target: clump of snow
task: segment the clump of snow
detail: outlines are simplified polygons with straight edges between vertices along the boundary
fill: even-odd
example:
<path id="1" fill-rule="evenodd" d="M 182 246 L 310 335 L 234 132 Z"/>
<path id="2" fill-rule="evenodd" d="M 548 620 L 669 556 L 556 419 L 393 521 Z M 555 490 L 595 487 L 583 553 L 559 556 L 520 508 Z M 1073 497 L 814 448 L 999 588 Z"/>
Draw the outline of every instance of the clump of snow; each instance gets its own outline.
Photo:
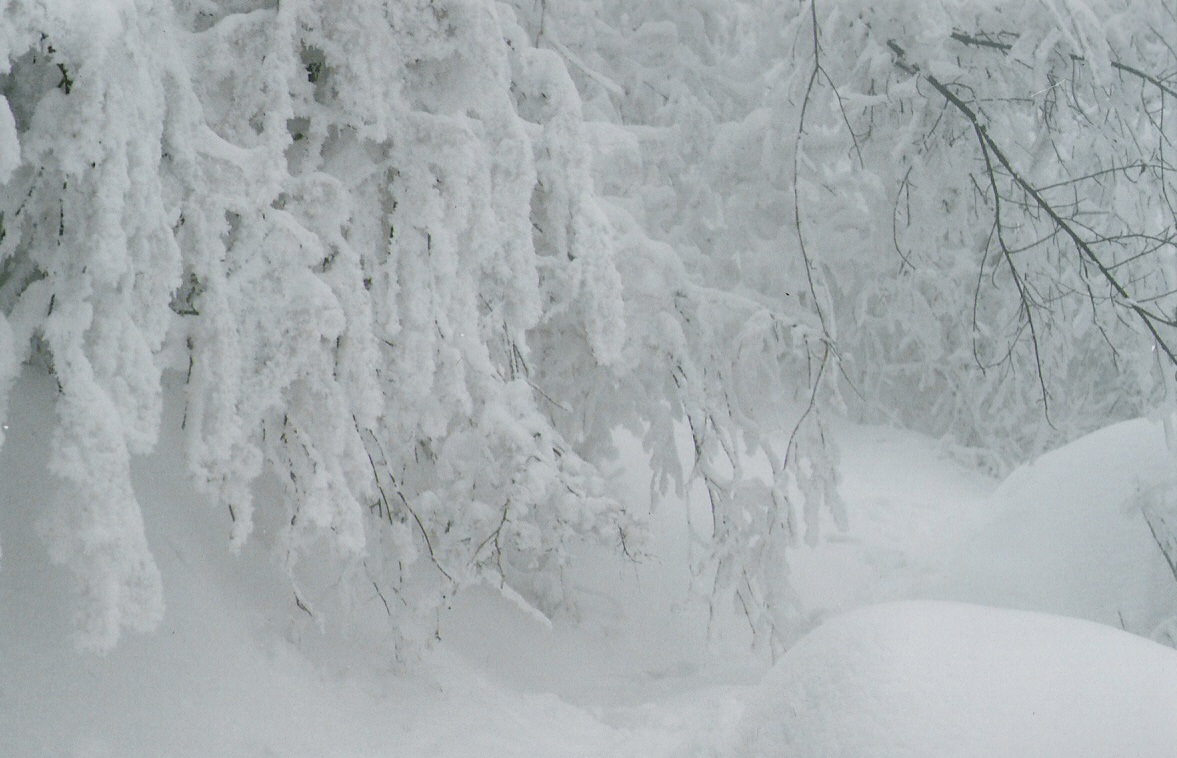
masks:
<path id="1" fill-rule="evenodd" d="M 749 696 L 750 704 L 733 754 L 746 758 L 784 758 L 788 756 L 902 756 L 909 758 L 1024 756 L 1068 758 L 1125 755 L 1141 758 L 1168 758 L 1177 742 L 1177 652 L 1141 638 L 1089 622 L 1035 613 L 940 602 L 905 602 L 865 608 L 827 622 L 797 644 Z"/>

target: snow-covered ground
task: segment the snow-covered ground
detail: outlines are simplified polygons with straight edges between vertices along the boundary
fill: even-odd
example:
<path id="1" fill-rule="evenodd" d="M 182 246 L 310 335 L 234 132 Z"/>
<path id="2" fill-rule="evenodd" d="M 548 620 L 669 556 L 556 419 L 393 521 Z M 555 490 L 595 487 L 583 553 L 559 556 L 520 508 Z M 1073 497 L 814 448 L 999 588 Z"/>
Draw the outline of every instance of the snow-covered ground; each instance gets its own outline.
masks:
<path id="1" fill-rule="evenodd" d="M 489 588 L 469 591 L 439 621 L 443 641 L 421 663 L 399 665 L 365 636 L 326 637 L 290 612 L 289 590 L 260 538 L 237 557 L 227 551 L 225 525 L 182 481 L 177 408 L 171 407 L 158 452 L 136 464 L 135 482 L 166 589 L 167 613 L 155 634 L 129 635 L 105 657 L 75 652 L 69 636 L 69 576 L 49 561 L 34 526 L 53 490 L 45 469 L 53 380 L 26 371 L 13 397 L 0 470 L 0 752 L 4 758 L 215 756 L 250 758 L 592 756 L 690 758 L 752 756 L 1177 756 L 1177 652 L 1152 641 L 1177 614 L 1177 584 L 1140 514 L 1141 499 L 1170 481 L 1171 465 L 1159 428 L 1145 420 L 1116 425 L 1043 457 L 999 484 L 948 459 L 935 441 L 891 429 L 845 426 L 840 433 L 850 529 L 842 534 L 829 525 L 819 546 L 796 548 L 792 572 L 811 631 L 766 675 L 768 664 L 751 655 L 737 618 L 718 609 L 707 642 L 708 608 L 688 597 L 684 508 L 672 499 L 658 504 L 650 558 L 636 566 L 586 550 L 571 579 L 581 592 L 580 622 L 557 620 L 550 628 Z M 617 483 L 636 498 L 648 497 L 642 470 L 617 470 Z"/>
<path id="2" fill-rule="evenodd" d="M 1106 626 L 1052 615 L 963 604 L 922 601 L 870 606 L 829 621 L 792 648 L 755 691 L 733 754 L 753 758 L 796 756 L 910 756 L 914 758 L 1028 756 L 1091 758 L 1114 756 L 1173 756 L 1177 743 L 1177 656 L 1172 649 Z"/>

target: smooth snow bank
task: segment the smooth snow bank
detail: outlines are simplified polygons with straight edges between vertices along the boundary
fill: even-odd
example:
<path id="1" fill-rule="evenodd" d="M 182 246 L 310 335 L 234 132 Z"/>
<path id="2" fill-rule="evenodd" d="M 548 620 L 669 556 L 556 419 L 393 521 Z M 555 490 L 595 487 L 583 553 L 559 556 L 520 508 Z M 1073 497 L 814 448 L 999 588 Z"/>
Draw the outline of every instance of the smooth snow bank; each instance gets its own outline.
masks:
<path id="1" fill-rule="evenodd" d="M 994 492 L 986 508 L 987 518 L 976 528 L 941 542 L 943 569 L 930 572 L 921 595 L 942 599 L 1031 610 L 1089 619 L 1148 637 L 1177 613 L 1177 583 L 1142 514 L 1142 506 L 1173 485 L 1173 462 L 1160 424 L 1141 419 L 1111 425 L 1046 454 L 1013 472 Z"/>
<path id="2" fill-rule="evenodd" d="M 942 758 L 1030 756 L 1037 758 L 1129 757 L 1170 758 L 1177 754 L 1177 651 L 1130 634 L 1089 622 L 1037 613 L 940 602 L 904 602 L 864 608 L 828 621 L 794 646 L 751 694 L 740 736 L 731 754 L 743 758 L 879 758 L 884 756 Z"/>

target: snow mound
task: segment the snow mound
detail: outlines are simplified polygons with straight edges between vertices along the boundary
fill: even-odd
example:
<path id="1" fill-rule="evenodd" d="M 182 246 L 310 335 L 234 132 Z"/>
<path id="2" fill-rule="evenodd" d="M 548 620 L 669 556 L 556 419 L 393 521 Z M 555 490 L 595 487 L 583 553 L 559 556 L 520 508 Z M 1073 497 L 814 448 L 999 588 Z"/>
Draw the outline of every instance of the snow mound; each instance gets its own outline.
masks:
<path id="1" fill-rule="evenodd" d="M 1112 425 L 1062 447 L 1013 472 L 992 496 L 988 522 L 961 541 L 944 543 L 950 557 L 939 583 L 931 582 L 928 594 L 939 599 L 1032 610 L 1096 621 L 1148 637 L 1161 623 L 1177 614 L 1177 592 L 1174 577 L 1140 509 L 1153 496 L 1173 486 L 1172 463 L 1160 424 L 1141 419 Z"/>
<path id="2" fill-rule="evenodd" d="M 746 758 L 897 756 L 914 758 L 1034 756 L 1038 758 L 1071 758 L 1121 756 L 1171 758 L 1177 751 L 1177 652 L 1149 640 L 1090 622 L 1037 613 L 940 602 L 905 602 L 864 608 L 826 622 L 791 649 L 752 693 L 733 754 Z"/>

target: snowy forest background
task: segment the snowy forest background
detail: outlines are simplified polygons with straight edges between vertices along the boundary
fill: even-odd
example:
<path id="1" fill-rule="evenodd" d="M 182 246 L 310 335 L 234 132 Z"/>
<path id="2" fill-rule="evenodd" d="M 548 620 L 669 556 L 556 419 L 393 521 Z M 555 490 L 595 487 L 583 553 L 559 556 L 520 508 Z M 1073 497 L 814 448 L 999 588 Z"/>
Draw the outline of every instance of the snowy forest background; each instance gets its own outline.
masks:
<path id="1" fill-rule="evenodd" d="M 23 365 L 46 368 L 57 382 L 49 466 L 62 485 L 55 508 L 38 522 L 50 554 L 76 577 L 78 643 L 109 651 L 125 629 L 152 630 L 166 602 L 131 476 L 131 461 L 157 444 L 165 390 L 180 393 L 188 472 L 239 550 L 265 527 L 290 581 L 292 611 L 334 624 L 375 587 L 395 645 L 413 649 L 436 635 L 437 612 L 465 587 L 487 583 L 531 611 L 553 618 L 577 602 L 564 574 L 576 544 L 594 540 L 640 562 L 647 519 L 605 483 L 619 428 L 641 439 L 656 493 L 681 492 L 702 481 L 705 500 L 689 559 L 703 595 L 740 611 L 758 648 L 779 655 L 804 625 L 789 585 L 789 551 L 846 520 L 837 491 L 839 448 L 827 430 L 835 418 L 885 423 L 940 436 L 957 457 L 997 473 L 1082 433 L 1146 414 L 1173 424 L 1177 334 L 1177 176 L 1174 172 L 1177 19 L 1170 3 L 1096 0 L 787 3 L 774 0 L 406 0 L 364 4 L 301 0 L 10 0 L 0 14 L 0 420 Z M 1154 539 L 1171 564 L 1177 556 L 1177 497 L 1166 489 L 1144 510 Z M 253 512 L 258 486 L 278 488 L 281 513 Z"/>

